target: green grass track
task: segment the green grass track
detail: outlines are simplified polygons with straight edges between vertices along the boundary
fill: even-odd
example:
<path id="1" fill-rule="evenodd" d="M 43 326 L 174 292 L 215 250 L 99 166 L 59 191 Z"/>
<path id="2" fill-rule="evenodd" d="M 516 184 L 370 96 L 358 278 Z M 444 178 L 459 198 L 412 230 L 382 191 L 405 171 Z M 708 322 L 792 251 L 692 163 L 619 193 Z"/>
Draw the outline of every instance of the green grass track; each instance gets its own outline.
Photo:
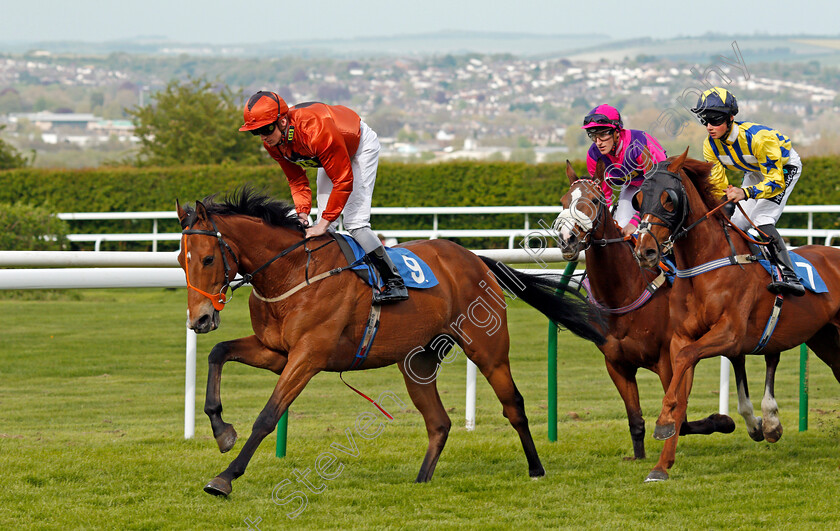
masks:
<path id="1" fill-rule="evenodd" d="M 353 432 L 358 415 L 374 409 L 328 372 L 316 376 L 291 408 L 287 458 L 274 457 L 274 434 L 265 440 L 228 499 L 207 496 L 201 487 L 230 463 L 276 383 L 275 375 L 230 362 L 224 369 L 222 387 L 225 420 L 234 424 L 241 437 L 231 454 L 220 455 L 203 411 L 206 356 L 216 342 L 250 334 L 245 296 L 239 294 L 222 314 L 221 329 L 198 338 L 196 438 L 183 440 L 185 290 L 140 290 L 91 290 L 51 300 L 0 299 L 3 331 L 0 356 L 0 529 L 249 529 L 453 529 L 838 529 L 840 520 L 840 387 L 823 364 L 811 355 L 810 431 L 798 434 L 798 350 L 783 354 L 776 385 L 785 435 L 774 445 L 750 441 L 730 391 L 731 411 L 738 427 L 732 435 L 682 437 L 670 481 L 654 484 L 642 483 L 663 445 L 651 437 L 663 392 L 654 374 L 641 370 L 639 381 L 648 434 L 646 461 L 624 461 L 632 453 L 624 407 L 604 368 L 603 357 L 595 347 L 564 332 L 559 336 L 559 442 L 547 441 L 546 318 L 518 302 L 510 306 L 511 364 L 547 476 L 532 482 L 519 441 L 488 384 L 479 375 L 476 431 L 464 430 L 465 361 L 463 355 L 442 369 L 437 383 L 454 425 L 431 484 L 413 484 L 428 442 L 421 417 L 411 405 L 397 367 L 345 374 L 347 380 L 373 398 L 391 390 L 409 406 L 389 408 L 395 417 L 375 439 L 355 438 L 355 457 L 336 451 L 331 445 L 350 446 L 345 429 Z M 699 364 L 689 408 L 691 420 L 718 411 L 718 358 Z M 330 451 L 340 458 L 331 471 L 342 471 L 335 479 L 324 481 L 314 473 L 318 456 Z M 748 364 L 755 404 L 759 405 L 764 373 L 762 357 L 751 357 Z M 307 469 L 316 494 L 295 480 Z M 292 520 L 286 515 L 296 509 L 302 511 Z M 307 499 L 289 497 L 296 489 Z"/>

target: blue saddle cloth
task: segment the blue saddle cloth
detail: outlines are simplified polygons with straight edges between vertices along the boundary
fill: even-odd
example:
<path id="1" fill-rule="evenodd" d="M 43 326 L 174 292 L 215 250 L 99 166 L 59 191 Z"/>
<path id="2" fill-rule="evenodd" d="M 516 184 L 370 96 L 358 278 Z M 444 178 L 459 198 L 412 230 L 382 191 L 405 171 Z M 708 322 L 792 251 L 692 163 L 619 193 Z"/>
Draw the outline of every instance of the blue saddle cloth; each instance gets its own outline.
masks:
<path id="1" fill-rule="evenodd" d="M 438 281 L 429 266 L 419 258 L 416 254 L 405 248 L 391 248 L 385 247 L 386 252 L 396 267 L 406 286 L 410 288 L 430 288 L 438 285 Z M 360 245 L 349 235 L 341 234 L 352 249 L 354 256 L 354 260 L 360 260 L 366 254 Z M 374 269 L 366 263 L 362 263 L 352 268 L 354 270 L 369 270 Z M 377 274 L 366 274 L 368 284 L 372 286 L 371 278 L 380 278 Z"/>
<path id="2" fill-rule="evenodd" d="M 794 265 L 794 269 L 802 285 L 809 290 L 815 293 L 826 293 L 828 290 L 818 271 L 808 260 L 793 252 L 789 252 L 792 261 Z M 772 277 L 774 274 L 773 267 L 770 262 L 764 259 L 757 260 L 768 272 Z"/>

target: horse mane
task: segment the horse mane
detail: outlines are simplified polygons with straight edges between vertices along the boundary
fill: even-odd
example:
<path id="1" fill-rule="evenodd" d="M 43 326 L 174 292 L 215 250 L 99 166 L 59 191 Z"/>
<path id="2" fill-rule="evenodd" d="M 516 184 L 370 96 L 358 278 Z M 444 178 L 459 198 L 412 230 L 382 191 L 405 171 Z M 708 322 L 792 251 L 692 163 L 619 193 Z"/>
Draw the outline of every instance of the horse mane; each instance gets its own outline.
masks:
<path id="1" fill-rule="evenodd" d="M 718 206 L 723 202 L 723 198 L 719 196 L 717 189 L 710 180 L 711 169 L 714 165 L 708 162 L 686 158 L 682 168 L 698 192 L 703 202 L 708 210 L 712 210 Z"/>
<path id="2" fill-rule="evenodd" d="M 226 194 L 221 202 L 216 201 L 217 194 L 213 194 L 206 197 L 201 201 L 209 214 L 222 216 L 233 215 L 239 215 L 255 217 L 272 226 L 304 232 L 305 228 L 296 213 L 294 205 L 271 197 L 267 192 L 255 190 L 251 185 L 244 185 Z M 188 214 L 186 225 L 190 226 L 195 220 L 195 211 L 192 207 L 184 206 Z"/>

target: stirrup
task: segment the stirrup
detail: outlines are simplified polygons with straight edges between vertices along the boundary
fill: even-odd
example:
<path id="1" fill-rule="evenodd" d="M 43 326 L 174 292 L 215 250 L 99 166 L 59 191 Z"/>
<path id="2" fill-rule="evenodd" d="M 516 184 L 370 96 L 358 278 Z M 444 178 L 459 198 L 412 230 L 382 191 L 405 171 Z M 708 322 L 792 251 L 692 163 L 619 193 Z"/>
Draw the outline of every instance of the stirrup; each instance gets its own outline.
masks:
<path id="1" fill-rule="evenodd" d="M 772 293 L 777 294 L 787 294 L 793 296 L 803 296 L 805 293 L 805 289 L 797 278 L 786 278 L 786 275 L 782 275 L 782 279 L 773 281 L 767 285 L 767 289 Z"/>
<path id="2" fill-rule="evenodd" d="M 390 279 L 386 282 L 381 291 L 374 289 L 373 300 L 374 304 L 385 304 L 407 300 L 409 297 L 407 289 L 402 280 L 398 278 L 399 279 Z"/>

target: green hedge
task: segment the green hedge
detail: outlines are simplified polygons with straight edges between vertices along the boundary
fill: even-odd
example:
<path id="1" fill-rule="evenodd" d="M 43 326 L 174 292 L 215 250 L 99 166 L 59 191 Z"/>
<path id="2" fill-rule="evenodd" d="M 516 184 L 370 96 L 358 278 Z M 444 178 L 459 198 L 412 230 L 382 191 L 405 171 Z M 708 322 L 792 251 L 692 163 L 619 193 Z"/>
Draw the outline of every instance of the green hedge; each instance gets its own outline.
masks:
<path id="1" fill-rule="evenodd" d="M 279 166 L 216 165 L 166 168 L 104 168 L 81 170 L 20 169 L 0 171 L 0 202 L 20 202 L 44 206 L 55 212 L 103 211 L 108 212 L 173 210 L 175 199 L 191 203 L 213 193 L 225 193 L 246 182 L 265 189 L 275 197 L 288 200 L 290 196 L 288 185 Z M 435 164 L 409 164 L 381 162 L 379 168 L 373 206 L 477 206 L 556 205 L 568 188 L 564 163 L 538 164 L 495 162 L 458 162 Z M 840 204 L 840 157 L 820 157 L 804 160 L 804 173 L 789 204 Z M 486 216 L 471 215 L 467 216 L 444 216 L 439 219 L 441 228 L 507 228 L 523 225 L 524 215 Z M 148 221 L 86 222 L 72 225 L 72 232 L 140 232 L 150 230 Z M 373 229 L 432 228 L 432 216 L 376 216 Z M 814 223 L 820 227 L 840 227 L 838 215 L 821 215 Z M 805 226 L 805 215 L 784 217 L 784 226 Z M 174 221 L 159 228 L 160 232 L 172 232 L 179 229 Z M 585 174 L 585 164 L 580 160 L 572 164 L 579 175 Z M 474 245 L 479 243 L 472 239 L 467 243 Z M 314 171 L 309 177 L 314 184 Z M 533 215 L 531 221 L 533 227 L 536 221 Z"/>
<path id="2" fill-rule="evenodd" d="M 37 251 L 62 250 L 67 248 L 66 234 L 69 232 L 67 223 L 55 217 L 49 209 L 19 203 L 13 204 L 0 202 L 0 250 L 33 250 Z"/>

